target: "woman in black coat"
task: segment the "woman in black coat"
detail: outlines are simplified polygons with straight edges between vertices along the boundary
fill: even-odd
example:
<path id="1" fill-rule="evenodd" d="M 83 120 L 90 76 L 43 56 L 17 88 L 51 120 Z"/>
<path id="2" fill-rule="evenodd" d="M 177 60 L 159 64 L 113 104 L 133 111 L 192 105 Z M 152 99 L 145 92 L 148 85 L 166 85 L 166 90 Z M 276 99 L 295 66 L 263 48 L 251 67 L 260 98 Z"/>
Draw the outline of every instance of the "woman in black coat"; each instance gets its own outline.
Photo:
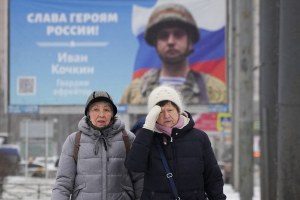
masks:
<path id="1" fill-rule="evenodd" d="M 207 197 L 211 200 L 225 200 L 226 196 L 223 192 L 223 188 L 224 184 L 221 171 L 217 162 L 208 137 L 206 133 L 198 129 L 194 128 L 194 122 L 190 114 L 183 111 L 182 101 L 180 96 L 175 89 L 165 86 L 159 86 L 150 93 L 148 100 L 148 112 L 143 127 L 139 131 L 126 160 L 126 166 L 129 170 L 145 173 L 144 180 L 144 188 L 142 194 L 141 200 L 161 200 L 188 199 L 203 200 Z M 157 144 L 161 146 L 166 157 L 167 162 L 172 174 L 172 178 L 176 186 L 178 196 L 172 191 L 170 183 L 159 152 Z"/>

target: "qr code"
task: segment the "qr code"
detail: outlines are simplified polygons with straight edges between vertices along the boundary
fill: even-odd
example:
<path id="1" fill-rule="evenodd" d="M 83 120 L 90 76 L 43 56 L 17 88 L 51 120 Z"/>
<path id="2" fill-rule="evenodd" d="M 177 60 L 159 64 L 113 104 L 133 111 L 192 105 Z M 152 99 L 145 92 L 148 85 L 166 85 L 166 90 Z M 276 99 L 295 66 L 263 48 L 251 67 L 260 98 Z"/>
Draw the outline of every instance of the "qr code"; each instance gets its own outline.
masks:
<path id="1" fill-rule="evenodd" d="M 27 76 L 25 77 L 18 77 L 18 86 L 17 91 L 18 95 L 35 95 L 36 91 L 36 77 L 31 77 Z"/>

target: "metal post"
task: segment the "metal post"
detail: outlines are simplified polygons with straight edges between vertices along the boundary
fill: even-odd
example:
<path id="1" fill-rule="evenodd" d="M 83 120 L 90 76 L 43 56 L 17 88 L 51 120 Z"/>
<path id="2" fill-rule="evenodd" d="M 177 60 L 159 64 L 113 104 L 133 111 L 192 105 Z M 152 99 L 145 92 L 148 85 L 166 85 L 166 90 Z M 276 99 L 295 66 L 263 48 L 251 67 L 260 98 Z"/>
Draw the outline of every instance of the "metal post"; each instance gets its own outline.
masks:
<path id="1" fill-rule="evenodd" d="M 40 192 L 41 194 L 40 184 L 36 185 L 38 186 L 37 195 L 37 199 L 40 199 Z"/>
<path id="2" fill-rule="evenodd" d="M 7 29 L 3 27 L 6 27 L 8 23 L 7 15 L 8 17 L 8 1 L 6 0 L 1 0 L 0 3 L 0 15 L 1 13 L 0 20 L 0 27 L 1 31 L 0 36 L 0 61 L 1 59 L 0 68 L 0 72 L 1 70 L 0 77 L 0 103 L 1 101 L 0 108 L 0 118 L 1 116 L 0 125 L 0 132 L 6 132 L 10 133 L 9 127 L 8 126 L 9 122 L 8 122 L 7 107 L 7 89 L 8 83 L 7 85 L 8 80 L 7 76 L 8 74 L 7 69 L 8 71 L 7 62 L 7 57 L 8 59 L 7 52 Z"/>
<path id="3" fill-rule="evenodd" d="M 300 7 L 300 0 L 286 0 L 284 1 L 280 1 L 280 22 L 279 45 L 279 92 L 278 109 L 279 113 L 278 134 L 278 165 L 277 200 L 295 200 L 300 198 L 300 186 L 299 182 L 300 172 L 300 161 L 299 157 L 300 147 L 300 139 L 299 135 L 300 125 L 299 121 L 300 115 L 300 81 L 299 77 L 300 73 L 299 61 L 300 55 L 300 17 L 299 13 Z"/>
<path id="4" fill-rule="evenodd" d="M 46 120 L 45 125 L 45 130 L 46 128 L 45 133 L 45 177 L 47 180 L 48 176 L 48 137 L 49 133 L 48 135 L 49 128 L 49 124 L 48 120 Z"/>
<path id="5" fill-rule="evenodd" d="M 279 0 L 265 0 L 260 2 L 260 24 L 261 22 L 260 31 L 260 56 L 261 60 L 260 73 L 260 106 L 261 136 L 261 185 L 261 199 L 276 199 L 277 172 L 278 126 L 278 112 L 277 108 L 278 104 L 278 68 L 279 40 Z"/>
<path id="6" fill-rule="evenodd" d="M 25 125 L 25 177 L 28 177 L 28 152 L 29 144 L 28 146 L 29 140 L 29 124 L 30 120 L 26 120 Z"/>

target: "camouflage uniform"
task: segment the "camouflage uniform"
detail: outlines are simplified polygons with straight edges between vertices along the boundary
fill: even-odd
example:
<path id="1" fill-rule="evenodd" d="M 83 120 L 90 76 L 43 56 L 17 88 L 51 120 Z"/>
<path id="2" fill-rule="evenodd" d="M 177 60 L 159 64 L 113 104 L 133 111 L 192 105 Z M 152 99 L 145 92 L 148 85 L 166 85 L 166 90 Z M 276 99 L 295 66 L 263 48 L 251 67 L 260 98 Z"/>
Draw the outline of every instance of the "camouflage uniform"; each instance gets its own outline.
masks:
<path id="1" fill-rule="evenodd" d="M 178 4 L 163 4 L 155 9 L 149 19 L 145 32 L 145 41 L 151 46 L 155 47 L 157 34 L 159 30 L 168 24 L 178 26 L 187 31 L 190 38 L 191 43 L 194 44 L 200 39 L 200 34 L 195 21 L 190 12 L 184 7 Z M 181 85 L 176 86 L 176 89 L 183 95 L 183 101 L 187 104 L 201 104 L 226 103 L 227 99 L 225 84 L 220 80 L 207 74 L 202 74 L 192 71 L 190 71 L 187 76 L 185 82 Z M 120 103 L 125 104 L 146 104 L 148 96 L 153 89 L 159 85 L 159 81 L 160 69 L 154 69 L 147 72 L 142 78 L 134 79 L 123 95 Z"/>
<path id="2" fill-rule="evenodd" d="M 187 76 L 184 84 L 176 86 L 176 89 L 182 94 L 185 104 L 206 104 L 223 103 L 227 103 L 226 85 L 220 80 L 210 75 L 196 72 L 190 71 Z M 153 89 L 159 85 L 159 78 L 160 70 L 154 69 L 146 73 L 143 77 L 133 80 L 123 95 L 120 104 L 146 104 L 148 96 Z"/>

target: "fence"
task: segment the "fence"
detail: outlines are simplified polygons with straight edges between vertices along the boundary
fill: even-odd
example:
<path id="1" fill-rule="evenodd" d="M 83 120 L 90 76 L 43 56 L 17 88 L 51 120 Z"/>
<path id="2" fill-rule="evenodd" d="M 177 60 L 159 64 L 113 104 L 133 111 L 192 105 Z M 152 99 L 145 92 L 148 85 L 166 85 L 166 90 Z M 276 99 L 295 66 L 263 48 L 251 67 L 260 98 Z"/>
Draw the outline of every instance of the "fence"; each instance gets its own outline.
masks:
<path id="1" fill-rule="evenodd" d="M 54 181 L 54 180 L 45 179 L 37 178 L 12 177 L 11 177 L 5 181 L 4 183 L 3 181 L 2 190 L 2 195 L 0 195 L 0 200 L 50 200 L 51 198 L 51 194 Z"/>

